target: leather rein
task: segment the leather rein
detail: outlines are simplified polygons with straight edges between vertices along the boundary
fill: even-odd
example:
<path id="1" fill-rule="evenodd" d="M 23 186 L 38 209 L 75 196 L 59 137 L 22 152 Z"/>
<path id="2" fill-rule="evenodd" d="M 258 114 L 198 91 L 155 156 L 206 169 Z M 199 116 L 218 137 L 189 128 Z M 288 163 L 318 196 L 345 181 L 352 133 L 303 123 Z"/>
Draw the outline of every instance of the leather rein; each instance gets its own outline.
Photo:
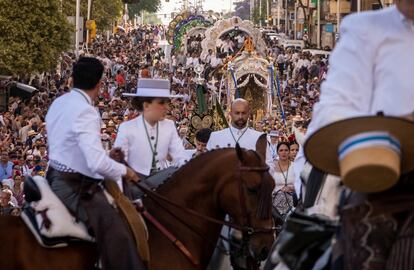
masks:
<path id="1" fill-rule="evenodd" d="M 169 205 L 177 208 L 191 215 L 212 223 L 223 226 L 224 225 L 242 232 L 243 234 L 243 245 L 246 245 L 252 235 L 260 233 L 272 233 L 275 231 L 275 227 L 269 228 L 256 228 L 251 226 L 251 221 L 247 213 L 247 208 L 243 188 L 244 184 L 242 179 L 241 172 L 257 172 L 261 174 L 263 182 L 263 174 L 269 170 L 269 166 L 254 167 L 242 166 L 241 163 L 238 169 L 239 191 L 239 195 L 242 217 L 243 215 L 243 225 L 235 224 L 237 223 L 221 220 L 204 215 L 194 210 L 181 205 L 158 193 L 144 186 L 139 182 L 134 184 L 162 208 L 186 226 L 192 231 L 204 239 L 211 242 L 209 239 L 205 239 L 206 238 L 192 228 L 172 211 L 163 205 L 160 201 L 164 202 Z M 140 209 L 144 214 L 163 234 L 167 236 L 190 261 L 193 265 L 198 265 L 198 261 L 192 256 L 191 252 L 162 225 L 154 217 L 144 210 Z M 215 246 L 215 242 L 211 244 Z"/>
<path id="2" fill-rule="evenodd" d="M 134 184 L 139 188 L 149 197 L 154 200 L 160 200 L 180 209 L 187 213 L 213 223 L 220 225 L 224 225 L 229 227 L 249 234 L 264 233 L 270 233 L 276 230 L 273 228 L 257 228 L 251 227 L 250 219 L 249 219 L 247 214 L 247 210 L 243 188 L 243 182 L 241 176 L 241 171 L 252 171 L 259 172 L 263 174 L 269 170 L 269 166 L 257 167 L 251 167 L 239 166 L 239 196 L 242 210 L 243 218 L 246 224 L 242 226 L 235 223 L 221 220 L 217 219 L 201 214 L 194 210 L 181 205 L 175 202 L 164 196 L 159 194 L 148 188 L 144 186 L 139 183 L 139 182 Z"/>

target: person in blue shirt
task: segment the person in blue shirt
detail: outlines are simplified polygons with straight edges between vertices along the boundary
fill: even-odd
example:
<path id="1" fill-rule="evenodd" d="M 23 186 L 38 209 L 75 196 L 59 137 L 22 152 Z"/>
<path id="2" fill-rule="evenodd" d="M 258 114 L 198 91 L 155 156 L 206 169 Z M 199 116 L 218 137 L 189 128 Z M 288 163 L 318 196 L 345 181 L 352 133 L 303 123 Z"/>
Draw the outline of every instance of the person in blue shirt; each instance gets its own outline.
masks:
<path id="1" fill-rule="evenodd" d="M 0 180 L 11 178 L 12 174 L 13 167 L 13 163 L 9 160 L 9 155 L 7 151 L 3 151 L 1 152 L 0 165 Z"/>

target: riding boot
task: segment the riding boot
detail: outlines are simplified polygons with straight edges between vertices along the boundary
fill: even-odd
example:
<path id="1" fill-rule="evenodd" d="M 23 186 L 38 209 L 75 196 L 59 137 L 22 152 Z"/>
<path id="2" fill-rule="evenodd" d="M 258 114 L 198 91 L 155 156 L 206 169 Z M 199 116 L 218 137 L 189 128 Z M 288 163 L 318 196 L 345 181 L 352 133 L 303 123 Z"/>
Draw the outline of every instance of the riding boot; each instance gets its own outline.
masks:
<path id="1" fill-rule="evenodd" d="M 101 261 L 103 270 L 110 270 L 114 269 L 125 270 L 129 270 L 133 269 L 144 270 L 145 268 L 142 261 L 139 257 L 138 253 L 131 231 L 121 216 L 113 206 L 107 200 L 99 183 L 101 180 L 87 177 L 78 173 L 71 173 L 61 172 L 49 167 L 47 175 L 47 179 L 53 191 L 61 200 L 71 213 L 86 224 L 91 234 L 95 237 L 98 251 Z"/>
<path id="2" fill-rule="evenodd" d="M 93 199 L 87 200 L 82 200 L 82 204 L 88 215 L 88 225 L 92 227 L 98 246 L 98 250 L 102 264 L 104 270 L 110 270 L 114 269 L 125 270 L 129 270 L 134 269 L 141 270 L 145 269 L 143 262 L 139 257 L 138 252 L 129 228 L 116 209 L 109 204 L 103 192 L 98 192 L 93 195 Z"/>

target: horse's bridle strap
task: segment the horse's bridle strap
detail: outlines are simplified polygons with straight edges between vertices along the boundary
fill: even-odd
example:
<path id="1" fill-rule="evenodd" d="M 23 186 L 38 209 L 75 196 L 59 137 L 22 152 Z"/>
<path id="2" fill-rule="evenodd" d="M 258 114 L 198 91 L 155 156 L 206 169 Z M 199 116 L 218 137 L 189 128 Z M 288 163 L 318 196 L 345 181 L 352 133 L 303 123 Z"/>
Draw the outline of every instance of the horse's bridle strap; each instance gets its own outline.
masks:
<path id="1" fill-rule="evenodd" d="M 196 216 L 200 218 L 219 225 L 225 225 L 229 227 L 243 232 L 254 233 L 268 233 L 273 232 L 276 228 L 254 228 L 243 226 L 238 225 L 234 223 L 220 220 L 203 215 L 194 210 L 188 208 L 180 205 L 161 195 L 147 188 L 139 183 L 135 183 L 137 187 L 141 189 L 147 196 L 153 199 L 158 199 L 163 201 L 171 205 L 181 209 L 186 212 L 192 215 Z"/>
<path id="2" fill-rule="evenodd" d="M 166 228 L 154 217 L 147 211 L 145 209 L 141 209 L 140 211 L 143 215 L 146 218 L 165 236 L 186 256 L 193 265 L 198 266 L 199 264 L 198 260 L 196 259 L 184 244 L 180 241 Z"/>
<path id="3" fill-rule="evenodd" d="M 252 167 L 240 166 L 239 169 L 241 171 L 250 171 L 261 172 L 265 172 L 269 171 L 269 167 L 268 166 L 258 167 L 260 166 L 256 167 Z"/>

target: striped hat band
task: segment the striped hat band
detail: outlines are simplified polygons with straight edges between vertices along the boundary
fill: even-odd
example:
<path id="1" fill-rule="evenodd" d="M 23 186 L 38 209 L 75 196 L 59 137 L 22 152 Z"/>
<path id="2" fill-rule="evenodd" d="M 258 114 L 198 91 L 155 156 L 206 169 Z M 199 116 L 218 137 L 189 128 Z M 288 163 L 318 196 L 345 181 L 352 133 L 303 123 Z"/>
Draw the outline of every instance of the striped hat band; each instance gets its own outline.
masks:
<path id="1" fill-rule="evenodd" d="M 370 132 L 366 132 L 355 135 L 348 138 L 343 142 L 339 146 L 338 150 L 339 156 L 340 161 L 351 152 L 359 149 L 379 146 L 390 149 L 394 150 L 398 155 L 401 155 L 401 145 L 398 139 L 393 136 L 387 132 L 381 131 L 374 131 Z"/>

